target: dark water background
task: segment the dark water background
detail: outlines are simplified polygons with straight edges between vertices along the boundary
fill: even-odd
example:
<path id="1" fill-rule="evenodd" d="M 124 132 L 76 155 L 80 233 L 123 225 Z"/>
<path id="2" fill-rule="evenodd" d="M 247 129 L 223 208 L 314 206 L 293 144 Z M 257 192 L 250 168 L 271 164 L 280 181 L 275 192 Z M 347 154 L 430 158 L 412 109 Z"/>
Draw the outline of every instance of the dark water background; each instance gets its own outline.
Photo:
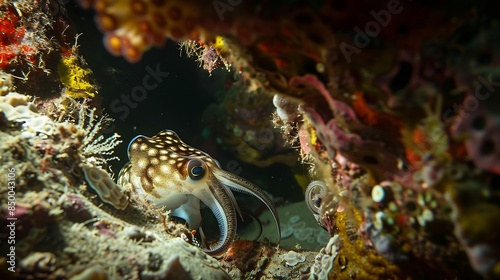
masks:
<path id="1" fill-rule="evenodd" d="M 236 160 L 241 168 L 239 175 L 252 181 L 274 196 L 282 197 L 284 201 L 297 201 L 303 199 L 302 192 L 295 181 L 291 172 L 287 166 L 276 165 L 266 168 L 258 168 L 239 161 L 215 142 L 214 137 L 204 137 L 207 128 L 202 121 L 202 113 L 209 104 L 216 102 L 214 96 L 217 89 L 223 85 L 224 75 L 233 75 L 222 69 L 215 70 L 210 77 L 208 72 L 200 68 L 193 58 L 180 55 L 178 43 L 168 41 L 163 48 L 154 48 L 145 53 L 140 62 L 132 64 L 121 57 L 115 57 L 108 53 L 102 42 L 103 35 L 96 27 L 93 12 L 82 10 L 73 0 L 65 5 L 70 18 L 76 28 L 76 34 L 82 33 L 78 40 L 80 54 L 84 57 L 92 70 L 100 88 L 99 94 L 102 99 L 103 111 L 115 119 L 114 126 L 110 131 L 119 133 L 124 141 L 115 151 L 121 162 L 112 162 L 112 169 L 117 173 L 128 160 L 126 150 L 129 141 L 138 134 L 152 136 L 165 129 L 174 130 L 188 144 L 206 151 L 219 161 L 224 168 L 229 161 Z M 144 76 L 148 74 L 147 67 L 154 69 L 158 66 L 160 71 L 170 73 L 154 90 L 147 92 L 147 97 L 137 104 L 137 108 L 131 108 L 128 114 L 115 109 L 124 105 L 120 95 L 130 95 L 133 88 L 142 84 Z M 113 102 L 120 105 L 112 108 Z"/>

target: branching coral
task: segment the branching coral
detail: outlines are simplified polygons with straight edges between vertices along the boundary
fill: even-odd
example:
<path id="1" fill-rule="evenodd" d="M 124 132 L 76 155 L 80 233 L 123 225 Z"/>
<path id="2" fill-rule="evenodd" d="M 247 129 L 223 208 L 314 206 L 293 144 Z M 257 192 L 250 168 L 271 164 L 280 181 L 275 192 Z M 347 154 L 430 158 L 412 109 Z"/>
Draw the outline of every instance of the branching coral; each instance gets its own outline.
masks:
<path id="1" fill-rule="evenodd" d="M 228 70 L 230 69 L 230 63 L 228 60 L 227 53 L 228 49 L 224 39 L 222 37 L 218 36 L 213 44 L 206 44 L 200 41 L 191 40 L 181 41 L 179 44 L 179 48 L 181 52 L 184 51 L 188 57 L 195 57 L 200 66 L 211 74 L 211 72 L 217 68 L 223 67 Z"/>
<path id="2" fill-rule="evenodd" d="M 95 113 L 96 108 L 88 109 L 83 106 L 82 105 L 79 111 L 77 130 L 80 130 L 79 137 L 81 140 L 80 153 L 87 159 L 86 163 L 91 165 L 104 166 L 108 161 L 119 159 L 115 156 L 112 156 L 114 148 L 123 142 L 119 138 L 120 136 L 116 133 L 109 137 L 105 138 L 104 135 L 99 135 L 101 130 L 114 120 L 105 115 L 98 118 Z M 81 132 L 85 131 L 85 133 Z"/>
<path id="3" fill-rule="evenodd" d="M 67 121 L 57 122 L 48 117 L 39 113 L 35 105 L 31 102 L 29 97 L 15 92 L 9 92 L 3 96 L 0 96 L 0 109 L 8 121 L 12 123 L 22 123 L 23 130 L 19 136 L 40 154 L 41 160 L 41 172 L 60 170 L 67 173 L 65 177 L 70 178 L 71 181 L 81 180 L 80 168 L 87 168 L 86 174 L 88 178 L 99 178 L 92 182 L 96 190 L 107 201 L 118 200 L 117 207 L 122 208 L 126 206 L 127 198 L 122 195 L 119 187 L 109 189 L 95 187 L 103 182 L 109 187 L 115 185 L 107 172 L 99 169 L 104 167 L 110 160 L 118 159 L 112 156 L 114 148 L 122 142 L 117 134 L 107 138 L 99 134 L 103 127 L 111 120 L 105 116 L 98 118 L 95 114 L 95 109 L 89 109 L 81 103 L 76 123 L 70 120 L 69 115 Z M 91 174 L 99 174 L 99 176 L 91 176 Z M 112 198 L 108 192 L 111 192 Z"/>

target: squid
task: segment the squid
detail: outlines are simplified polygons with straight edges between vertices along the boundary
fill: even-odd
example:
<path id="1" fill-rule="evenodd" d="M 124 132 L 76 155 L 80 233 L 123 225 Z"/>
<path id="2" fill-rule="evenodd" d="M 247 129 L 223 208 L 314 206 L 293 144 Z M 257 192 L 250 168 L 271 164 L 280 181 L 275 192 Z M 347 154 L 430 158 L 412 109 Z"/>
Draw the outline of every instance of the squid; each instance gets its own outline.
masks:
<path id="1" fill-rule="evenodd" d="M 237 225 L 237 215 L 243 218 L 233 192 L 238 192 L 256 197 L 267 206 L 273 217 L 278 231 L 278 244 L 281 234 L 278 212 L 270 199 L 264 192 L 251 182 L 236 175 L 221 169 L 219 163 L 206 153 L 184 143 L 174 131 L 165 130 L 152 137 L 140 135 L 132 139 L 128 147 L 129 162 L 123 167 L 118 176 L 118 184 L 128 192 L 133 200 L 143 203 L 148 206 L 163 207 L 172 211 L 171 215 L 185 220 L 189 229 L 199 229 L 201 233 L 202 216 L 200 207 L 202 202 L 211 210 L 217 220 L 219 231 L 219 238 L 215 244 L 205 246 L 204 251 L 213 256 L 220 256 L 228 250 L 236 235 Z"/>

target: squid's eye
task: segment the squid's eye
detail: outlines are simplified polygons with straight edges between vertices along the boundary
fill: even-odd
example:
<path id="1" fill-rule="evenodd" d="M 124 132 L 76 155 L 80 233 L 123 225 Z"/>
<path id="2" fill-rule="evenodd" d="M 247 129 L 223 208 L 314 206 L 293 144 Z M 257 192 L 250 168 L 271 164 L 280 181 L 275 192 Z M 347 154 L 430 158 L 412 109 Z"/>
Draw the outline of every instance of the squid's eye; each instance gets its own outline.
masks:
<path id="1" fill-rule="evenodd" d="M 194 180 L 197 180 L 202 179 L 205 173 L 205 166 L 202 160 L 198 159 L 191 159 L 188 164 L 187 168 L 188 168 L 189 177 Z"/>

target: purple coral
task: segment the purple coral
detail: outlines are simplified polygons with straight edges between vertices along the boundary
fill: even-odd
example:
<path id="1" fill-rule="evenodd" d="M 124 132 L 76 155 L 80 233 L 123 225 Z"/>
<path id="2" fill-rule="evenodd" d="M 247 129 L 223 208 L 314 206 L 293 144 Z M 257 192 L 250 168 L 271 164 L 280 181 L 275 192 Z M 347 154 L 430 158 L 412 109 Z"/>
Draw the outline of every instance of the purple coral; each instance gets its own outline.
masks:
<path id="1" fill-rule="evenodd" d="M 85 205 L 81 198 L 76 194 L 68 194 L 67 198 L 68 202 L 63 206 L 66 214 L 68 218 L 72 221 L 77 222 L 83 222 L 88 220 L 92 218 L 92 216 L 88 209 Z"/>
<path id="2" fill-rule="evenodd" d="M 467 137 L 465 143 L 468 153 L 476 165 L 480 168 L 500 175 L 500 114 L 497 107 L 499 103 L 500 99 L 498 95 L 494 96 L 490 96 L 490 100 L 480 100 L 474 95 L 470 94 L 465 99 L 458 116 L 455 121 L 453 129 L 454 136 L 458 138 Z"/>
<path id="3" fill-rule="evenodd" d="M 384 134 L 371 127 L 366 126 L 359 121 L 353 109 L 345 103 L 334 99 L 330 93 L 316 76 L 310 75 L 292 78 L 290 82 L 290 86 L 295 87 L 308 87 L 317 90 L 327 102 L 334 118 L 328 119 L 328 114 L 322 113 L 318 108 L 314 108 L 309 105 L 302 105 L 302 108 L 311 120 L 317 131 L 318 138 L 326 148 L 330 158 L 336 158 L 337 151 L 350 161 L 364 166 L 376 172 L 380 175 L 385 177 L 396 172 L 398 158 L 402 158 L 400 145 L 394 141 L 382 141 L 375 139 Z"/>

